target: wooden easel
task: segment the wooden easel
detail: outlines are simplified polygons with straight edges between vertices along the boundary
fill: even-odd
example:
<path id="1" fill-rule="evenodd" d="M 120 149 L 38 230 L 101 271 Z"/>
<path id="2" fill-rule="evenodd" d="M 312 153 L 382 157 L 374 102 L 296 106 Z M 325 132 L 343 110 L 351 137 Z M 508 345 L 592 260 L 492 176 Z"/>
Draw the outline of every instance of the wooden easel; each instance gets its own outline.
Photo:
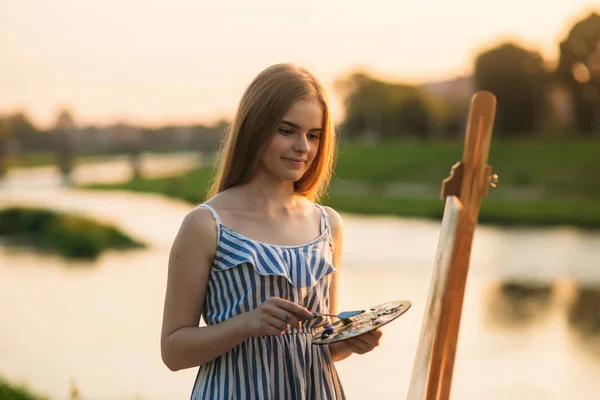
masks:
<path id="1" fill-rule="evenodd" d="M 407 400 L 445 400 L 449 398 L 461 316 L 474 232 L 477 225 L 482 197 L 487 195 L 489 187 L 496 187 L 498 177 L 487 164 L 489 153 L 496 106 L 496 98 L 492 93 L 483 91 L 475 94 L 471 102 L 462 160 L 451 167 L 451 175 L 442 182 L 441 196 L 446 202 L 432 278 Z"/>

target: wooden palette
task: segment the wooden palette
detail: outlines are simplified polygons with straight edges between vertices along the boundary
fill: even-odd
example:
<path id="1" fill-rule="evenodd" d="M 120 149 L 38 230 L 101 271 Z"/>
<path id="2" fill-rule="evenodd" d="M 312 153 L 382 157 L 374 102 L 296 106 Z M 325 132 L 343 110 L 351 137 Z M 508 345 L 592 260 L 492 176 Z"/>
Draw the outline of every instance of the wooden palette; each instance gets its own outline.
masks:
<path id="1" fill-rule="evenodd" d="M 378 328 L 391 322 L 406 312 L 412 305 L 410 301 L 404 300 L 384 303 L 373 307 L 367 312 L 357 315 L 346 320 L 338 320 L 333 323 L 333 332 L 328 335 L 324 336 L 322 331 L 315 333 L 312 338 L 312 343 L 316 345 L 321 345 L 339 342 L 345 340 L 370 332 Z"/>

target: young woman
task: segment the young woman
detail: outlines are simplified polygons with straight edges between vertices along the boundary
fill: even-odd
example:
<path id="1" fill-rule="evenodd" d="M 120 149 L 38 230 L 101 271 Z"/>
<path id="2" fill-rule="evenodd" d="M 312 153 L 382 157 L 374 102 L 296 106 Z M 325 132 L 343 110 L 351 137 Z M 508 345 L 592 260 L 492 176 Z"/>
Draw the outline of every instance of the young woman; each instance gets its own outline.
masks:
<path id="1" fill-rule="evenodd" d="M 312 335 L 331 322 L 326 318 L 314 318 L 312 313 L 336 313 L 338 276 L 341 265 L 343 229 L 340 215 L 332 209 L 316 203 L 329 183 L 336 153 L 336 138 L 325 91 L 315 77 L 303 68 L 286 63 L 268 67 L 254 79 L 244 93 L 223 147 L 221 164 L 207 201 L 185 216 L 171 250 L 161 340 L 162 360 L 172 371 L 200 366 L 191 399 L 344 399 L 344 393 L 333 362 L 344 359 L 353 353 L 364 354 L 378 345 L 381 334 L 379 330 L 331 345 L 312 345 Z M 202 314 L 208 326 L 198 327 Z"/>

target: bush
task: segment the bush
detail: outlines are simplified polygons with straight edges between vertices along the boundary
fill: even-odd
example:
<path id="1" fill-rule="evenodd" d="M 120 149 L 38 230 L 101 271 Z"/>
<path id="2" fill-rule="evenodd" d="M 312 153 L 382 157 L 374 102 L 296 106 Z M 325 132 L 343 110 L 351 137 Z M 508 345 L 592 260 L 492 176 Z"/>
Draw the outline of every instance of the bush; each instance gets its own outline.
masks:
<path id="1" fill-rule="evenodd" d="M 92 259 L 97 257 L 101 252 L 107 249 L 123 249 L 144 246 L 113 227 L 101 224 L 82 217 L 54 212 L 49 210 L 14 207 L 0 211 L 0 236 L 16 237 L 18 241 L 32 244 L 38 247 L 55 251 L 67 257 Z"/>
<path id="2" fill-rule="evenodd" d="M 45 398 L 34 395 L 25 388 L 20 386 L 11 385 L 1 379 L 0 380 L 0 400 L 45 400 Z"/>

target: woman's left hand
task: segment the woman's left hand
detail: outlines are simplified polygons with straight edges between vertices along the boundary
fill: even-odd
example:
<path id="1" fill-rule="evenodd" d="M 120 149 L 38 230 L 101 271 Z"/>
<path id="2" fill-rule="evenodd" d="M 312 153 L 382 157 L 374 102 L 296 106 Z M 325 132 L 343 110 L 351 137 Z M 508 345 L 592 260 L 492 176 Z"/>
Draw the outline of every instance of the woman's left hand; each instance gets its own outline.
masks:
<path id="1" fill-rule="evenodd" d="M 360 354 L 364 354 L 371 351 L 379 345 L 380 338 L 382 337 L 382 332 L 380 328 L 345 341 L 342 342 L 354 353 Z"/>

